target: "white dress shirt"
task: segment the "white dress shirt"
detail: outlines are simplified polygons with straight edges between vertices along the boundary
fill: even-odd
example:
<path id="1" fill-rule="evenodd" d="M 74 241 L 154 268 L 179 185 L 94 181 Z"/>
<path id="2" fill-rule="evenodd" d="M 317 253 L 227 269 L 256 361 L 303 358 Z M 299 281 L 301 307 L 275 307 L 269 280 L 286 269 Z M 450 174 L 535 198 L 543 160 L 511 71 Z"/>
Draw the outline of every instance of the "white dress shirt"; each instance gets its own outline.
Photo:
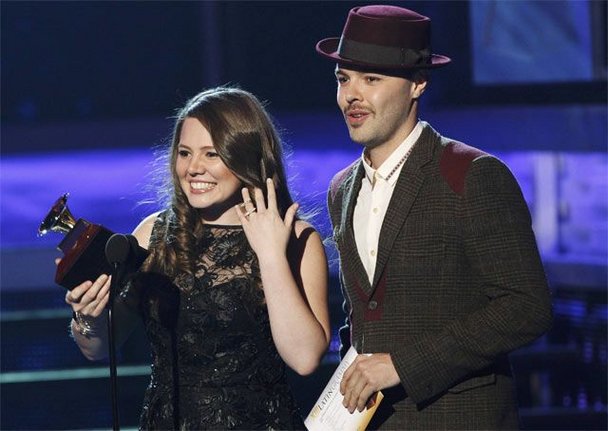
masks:
<path id="1" fill-rule="evenodd" d="M 377 169 L 373 169 L 368 162 L 364 151 L 361 157 L 365 172 L 354 211 L 353 222 L 354 232 L 358 253 L 368 275 L 370 283 L 372 283 L 376 264 L 380 231 L 396 183 L 404 163 L 404 159 L 420 136 L 423 129 L 423 124 L 419 120 L 415 127 L 409 135 Z"/>

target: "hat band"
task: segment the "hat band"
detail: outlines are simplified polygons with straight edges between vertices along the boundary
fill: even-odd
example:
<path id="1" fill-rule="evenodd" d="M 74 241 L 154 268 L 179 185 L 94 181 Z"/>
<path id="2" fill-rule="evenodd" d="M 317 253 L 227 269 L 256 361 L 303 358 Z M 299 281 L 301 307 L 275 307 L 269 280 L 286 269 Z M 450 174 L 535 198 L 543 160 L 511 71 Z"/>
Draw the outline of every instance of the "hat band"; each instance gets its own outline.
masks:
<path id="1" fill-rule="evenodd" d="M 354 41 L 341 37 L 337 52 L 339 56 L 349 60 L 356 61 L 383 66 L 407 66 L 424 65 L 430 63 L 431 54 L 429 49 L 417 50 L 409 48 L 390 47 Z"/>

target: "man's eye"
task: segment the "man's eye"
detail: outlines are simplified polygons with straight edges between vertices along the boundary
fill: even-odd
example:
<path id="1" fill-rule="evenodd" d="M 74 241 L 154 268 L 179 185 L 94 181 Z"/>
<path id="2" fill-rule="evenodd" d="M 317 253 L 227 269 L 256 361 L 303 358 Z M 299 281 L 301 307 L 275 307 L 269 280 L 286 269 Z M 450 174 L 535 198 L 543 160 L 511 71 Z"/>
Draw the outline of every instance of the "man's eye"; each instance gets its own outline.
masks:
<path id="1" fill-rule="evenodd" d="M 380 80 L 378 77 L 373 76 L 369 76 L 366 78 L 368 82 L 376 82 Z"/>
<path id="2" fill-rule="evenodd" d="M 337 82 L 339 83 L 343 83 L 347 81 L 347 79 L 345 77 L 339 76 L 337 77 L 336 78 Z"/>

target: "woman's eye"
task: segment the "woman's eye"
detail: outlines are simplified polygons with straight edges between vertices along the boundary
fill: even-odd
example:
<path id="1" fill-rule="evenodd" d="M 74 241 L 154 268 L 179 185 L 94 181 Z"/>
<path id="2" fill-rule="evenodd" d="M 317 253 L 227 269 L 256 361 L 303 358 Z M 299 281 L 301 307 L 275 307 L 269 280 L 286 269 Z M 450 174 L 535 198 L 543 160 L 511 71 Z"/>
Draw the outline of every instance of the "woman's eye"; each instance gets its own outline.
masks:
<path id="1" fill-rule="evenodd" d="M 182 157 L 186 157 L 190 154 L 185 150 L 178 150 L 178 156 Z"/>
<path id="2" fill-rule="evenodd" d="M 218 156 L 217 152 L 209 151 L 205 153 L 206 157 L 210 158 L 214 158 Z"/>

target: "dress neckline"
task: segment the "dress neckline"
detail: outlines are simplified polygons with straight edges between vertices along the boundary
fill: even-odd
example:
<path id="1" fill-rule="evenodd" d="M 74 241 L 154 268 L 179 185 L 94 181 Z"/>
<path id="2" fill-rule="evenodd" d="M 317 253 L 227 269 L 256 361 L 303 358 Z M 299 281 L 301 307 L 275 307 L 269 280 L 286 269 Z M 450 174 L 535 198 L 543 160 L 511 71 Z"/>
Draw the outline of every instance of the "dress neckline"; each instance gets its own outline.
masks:
<path id="1" fill-rule="evenodd" d="M 243 229 L 242 225 L 233 225 L 219 224 L 215 224 L 205 223 L 204 226 L 209 228 L 216 229 L 224 229 L 241 230 Z"/>

